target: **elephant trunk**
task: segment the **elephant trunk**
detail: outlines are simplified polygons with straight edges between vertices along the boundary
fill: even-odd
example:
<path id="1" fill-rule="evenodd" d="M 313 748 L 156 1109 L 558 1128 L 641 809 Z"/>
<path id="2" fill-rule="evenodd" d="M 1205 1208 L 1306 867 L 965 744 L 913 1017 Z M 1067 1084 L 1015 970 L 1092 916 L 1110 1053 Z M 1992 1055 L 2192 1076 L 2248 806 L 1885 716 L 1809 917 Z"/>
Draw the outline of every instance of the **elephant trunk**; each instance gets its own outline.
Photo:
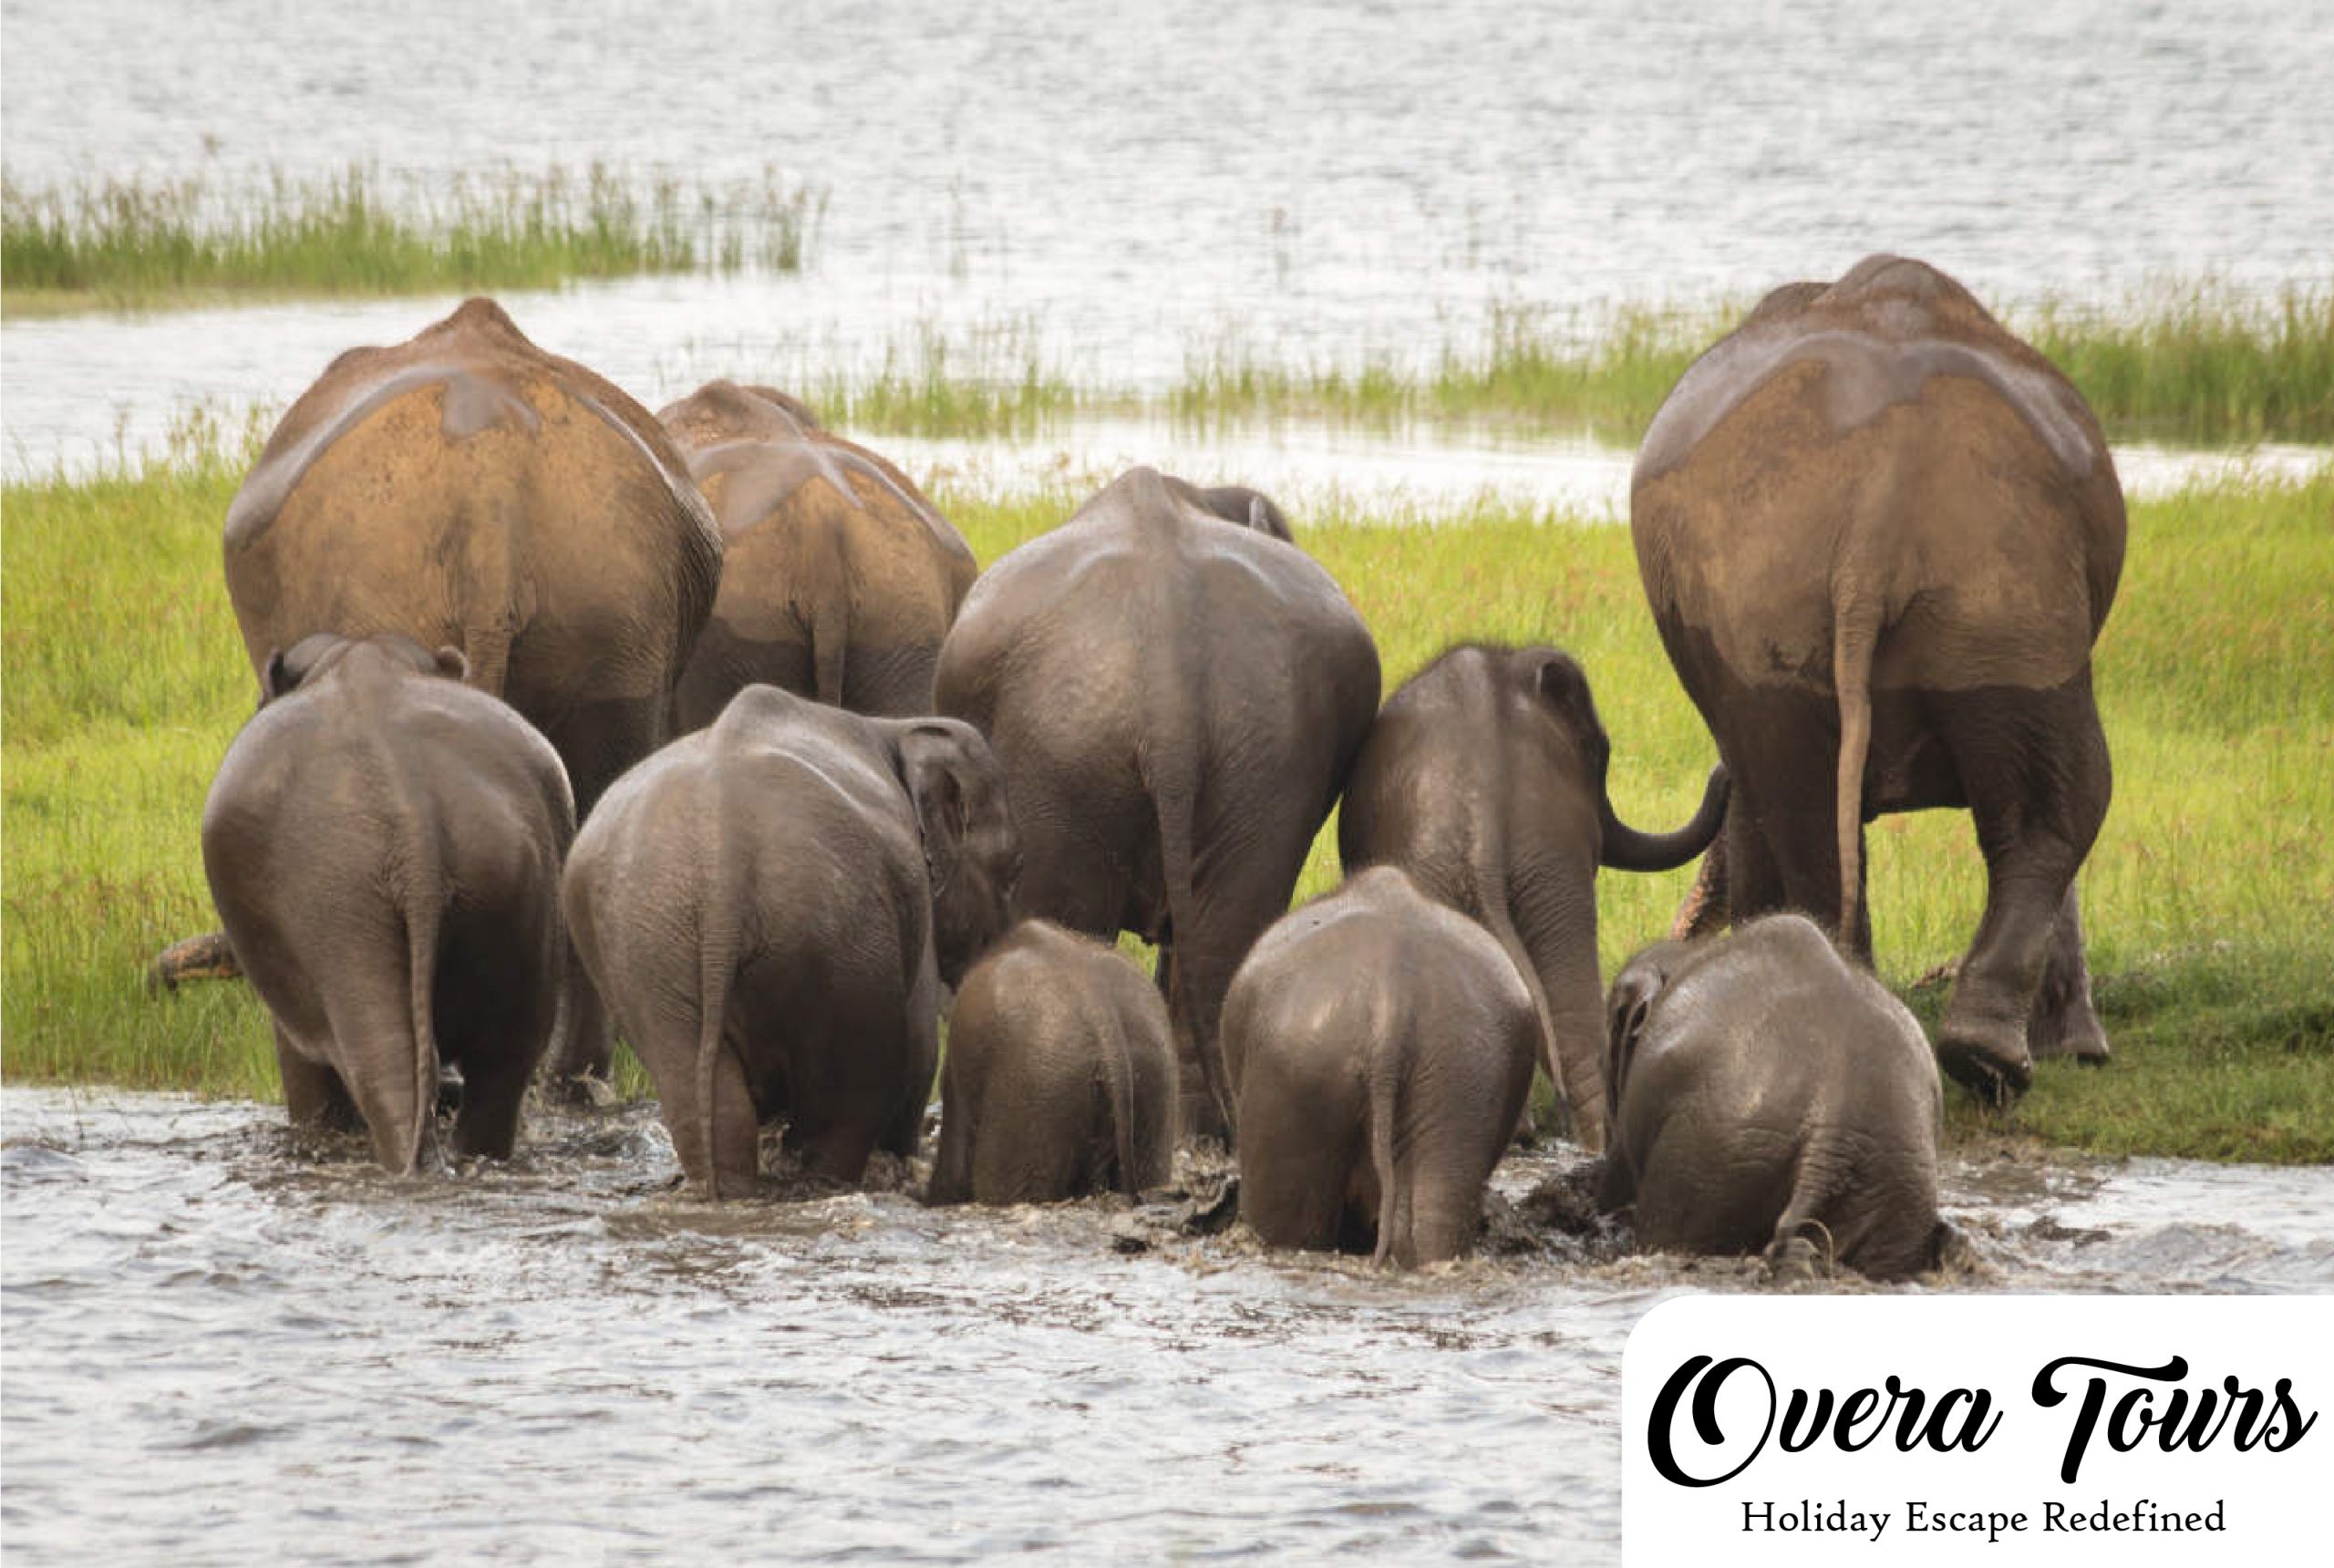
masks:
<path id="1" fill-rule="evenodd" d="M 1648 834 L 1632 828 L 1620 820 L 1612 806 L 1608 793 L 1600 791 L 1599 810 L 1602 865 L 1616 870 L 1648 872 L 1674 870 L 1706 851 L 1723 825 L 1729 793 L 1729 778 L 1722 763 L 1712 769 L 1703 799 L 1693 819 L 1685 827 L 1668 834 Z"/>

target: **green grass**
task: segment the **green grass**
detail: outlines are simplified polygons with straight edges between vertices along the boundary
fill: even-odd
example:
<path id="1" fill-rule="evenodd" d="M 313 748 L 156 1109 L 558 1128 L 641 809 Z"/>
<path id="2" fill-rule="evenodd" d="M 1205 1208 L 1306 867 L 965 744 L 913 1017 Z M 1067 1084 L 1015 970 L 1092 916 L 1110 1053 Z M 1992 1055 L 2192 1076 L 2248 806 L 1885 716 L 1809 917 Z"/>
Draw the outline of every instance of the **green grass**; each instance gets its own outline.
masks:
<path id="1" fill-rule="evenodd" d="M 1226 346 L 1193 354 L 1164 405 L 1174 417 L 1204 424 L 1306 417 L 1386 428 L 1416 422 L 1477 422 L 1545 430 L 1583 429 L 1616 444 L 1634 446 L 1685 368 L 1747 313 L 1748 303 L 1719 307 L 1627 307 L 1592 314 L 1497 307 L 1475 339 L 1447 342 L 1430 370 L 1412 370 L 1389 358 L 1308 369 L 1269 365 Z M 2252 301 L 2211 282 L 2153 288 L 2105 312 L 2056 304 L 2009 316 L 2009 324 L 2068 374 L 2114 439 L 2209 443 L 2334 440 L 2334 286 L 2289 286 L 2272 301 Z"/>
<path id="2" fill-rule="evenodd" d="M 639 181 L 596 164 L 583 174 L 504 172 L 431 182 L 356 166 L 324 180 L 295 180 L 280 173 L 249 184 L 202 178 L 29 185 L 9 179 L 0 190 L 0 273 L 9 315 L 179 306 L 279 297 L 548 287 L 576 279 L 690 271 L 799 270 L 825 199 L 769 170 L 759 182 L 718 186 L 659 176 Z"/>
<path id="3" fill-rule="evenodd" d="M 2091 1150 L 2275 1161 L 2334 1161 L 2334 667 L 2324 648 L 2334 622 L 2334 476 L 2298 485 L 2202 490 L 2134 507 L 2127 576 L 2098 654 L 2098 682 L 2116 768 L 2116 799 L 2083 882 L 2098 995 L 2118 1056 L 2103 1071 L 2046 1064 L 2031 1094 L 2006 1119 L 1953 1100 L 1956 1134 L 2009 1130 Z M 6 1075 L 274 1098 L 274 1076 L 264 1016 L 242 986 L 198 986 L 173 999 L 145 995 L 143 965 L 167 942 L 212 926 L 196 843 L 201 796 L 253 696 L 218 569 L 219 527 L 241 471 L 234 443 L 197 429 L 170 458 L 104 479 L 11 485 L 0 498 L 0 795 L 5 798 L 0 841 L 0 1027 Z M 1303 542 L 1341 582 L 1379 637 L 1389 689 L 1454 639 L 1552 640 L 1584 659 L 1614 743 L 1613 795 L 1625 818 L 1659 830 L 1690 815 L 1713 751 L 1661 653 L 1642 602 L 1627 531 L 1475 509 L 1402 529 L 1355 511 L 1296 518 Z M 1980 911 L 1982 876 L 1965 813 L 1885 819 L 1870 834 L 1875 936 L 1884 976 L 1900 988 L 1964 948 Z M 1690 872 L 1601 878 L 1602 958 L 1608 975 L 1634 947 L 1662 934 Z M 941 491 L 984 562 L 1059 522 L 1082 498 L 1068 490 L 1002 501 Z M 1300 897 L 1335 882 L 1333 830 L 1315 849 Z"/>

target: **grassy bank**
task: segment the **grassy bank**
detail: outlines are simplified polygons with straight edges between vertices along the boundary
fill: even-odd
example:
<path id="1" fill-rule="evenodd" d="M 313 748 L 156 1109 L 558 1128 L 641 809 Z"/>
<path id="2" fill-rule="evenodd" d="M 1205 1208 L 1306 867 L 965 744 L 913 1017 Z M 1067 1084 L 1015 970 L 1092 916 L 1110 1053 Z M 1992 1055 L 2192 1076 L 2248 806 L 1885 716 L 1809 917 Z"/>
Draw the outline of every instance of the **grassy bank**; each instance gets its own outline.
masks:
<path id="1" fill-rule="evenodd" d="M 718 185 L 659 177 L 638 181 L 597 164 L 582 174 L 509 172 L 429 181 L 356 166 L 326 179 L 112 181 L 34 186 L 9 180 L 0 194 L 0 305 L 12 315 L 51 315 L 88 309 L 159 308 L 286 297 L 549 287 L 577 279 L 691 271 L 798 270 L 824 199 L 769 170 L 756 183 Z"/>
<path id="2" fill-rule="evenodd" d="M 1696 357 L 1741 319 L 1748 304 L 1721 307 L 1621 307 L 1575 312 L 1495 307 L 1478 329 L 1454 334 L 1421 363 L 1379 355 L 1349 364 L 1291 365 L 1226 338 L 1192 346 L 1173 385 L 1151 394 L 1075 377 L 1031 322 L 992 323 L 955 337 L 926 322 L 886 341 L 874 368 L 861 375 L 813 377 L 797 388 L 836 424 L 877 433 L 971 438 L 1028 434 L 1069 417 L 1164 417 L 1201 429 L 1303 420 L 1389 431 L 1421 424 L 1493 426 L 1522 432 L 1584 433 L 1633 448 L 1672 387 Z M 2082 392 L 2113 440 L 2206 445 L 2258 441 L 2334 442 L 2334 287 L 2289 287 L 2273 300 L 2248 300 L 2214 284 L 2164 286 L 2106 309 L 2053 306 L 2009 316 L 2009 324 L 2058 364 Z"/>
<path id="3" fill-rule="evenodd" d="M 1223 347 L 1193 356 L 1166 405 L 1177 417 L 1202 422 L 1303 417 L 1390 427 L 1417 420 L 1506 422 L 1535 428 L 1585 428 L 1608 440 L 1634 447 L 1678 378 L 1700 353 L 1740 321 L 1748 304 L 1720 309 L 1631 308 L 1585 314 L 1496 308 L 1476 338 L 1446 343 L 1430 369 L 1412 370 L 1389 358 L 1355 366 L 1292 370 Z M 2161 287 L 2105 311 L 2055 305 L 2007 317 L 2010 325 L 2058 365 L 2081 390 L 2113 439 L 2208 444 L 2265 439 L 2334 441 L 2334 287 L 2288 287 L 2275 300 L 2253 301 L 2210 284 Z"/>
<path id="4" fill-rule="evenodd" d="M 2117 766 L 2116 802 L 2086 874 L 2085 899 L 2100 995 L 2119 1055 L 2105 1071 L 2047 1065 L 2009 1128 L 2091 1150 L 2281 1161 L 2334 1161 L 2334 675 L 2323 655 L 2334 600 L 2334 479 L 2302 487 L 2198 492 L 2136 508 L 2123 593 L 2099 650 L 2099 684 Z M 5 967 L 0 1000 L 7 1075 L 273 1098 L 276 1089 L 263 1016 L 241 986 L 196 987 L 174 1000 L 148 997 L 141 967 L 165 942 L 211 926 L 195 828 L 211 772 L 251 706 L 251 683 L 219 578 L 217 529 L 240 470 L 197 447 L 142 474 L 8 488 L 0 592 Z M 1616 803 L 1639 826 L 1666 829 L 1689 815 L 1712 752 L 1655 641 L 1623 529 L 1555 526 L 1482 511 L 1410 530 L 1377 527 L 1364 515 L 1299 517 L 1304 542 L 1341 581 L 1379 636 L 1390 686 L 1453 639 L 1553 640 L 1585 659 L 1614 741 Z M 1967 944 L 1983 883 L 1964 814 L 1887 820 L 1872 831 L 1872 899 L 1884 975 L 1901 988 Z M 1689 873 L 1602 879 L 1603 957 L 1607 969 L 1664 929 Z M 1060 521 L 1079 498 L 1067 493 L 1007 504 L 943 494 L 985 562 Z M 1300 892 L 1332 885 L 1335 852 L 1325 834 Z M 1955 1128 L 2001 1128 L 1956 1098 Z"/>

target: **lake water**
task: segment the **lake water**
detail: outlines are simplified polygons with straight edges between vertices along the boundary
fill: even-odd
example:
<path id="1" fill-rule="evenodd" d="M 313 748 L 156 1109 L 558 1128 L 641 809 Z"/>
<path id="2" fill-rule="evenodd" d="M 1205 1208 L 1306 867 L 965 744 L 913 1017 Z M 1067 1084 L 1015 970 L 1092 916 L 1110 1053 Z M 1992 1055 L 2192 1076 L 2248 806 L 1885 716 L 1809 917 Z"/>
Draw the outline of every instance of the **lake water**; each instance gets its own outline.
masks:
<path id="1" fill-rule="evenodd" d="M 1156 389 L 1219 352 L 1300 366 L 1430 360 L 1448 345 L 1472 349 L 1493 306 L 1577 313 L 1583 332 L 1613 303 L 1709 303 L 1839 271 L 1874 249 L 1921 254 L 2003 309 L 2053 296 L 2111 304 L 2165 276 L 2215 275 L 2241 293 L 2329 279 L 2334 220 L 2334 7 L 2245 0 L 2200 5 L 2011 0 L 1952 6 L 1647 7 L 1618 0 L 1541 8 L 1480 3 L 1228 8 L 1203 23 L 1092 0 L 984 5 L 976 26 L 942 3 L 787 9 L 678 0 L 648 12 L 586 0 L 479 15 L 455 3 L 293 7 L 258 0 L 171 9 L 114 0 L 5 0 L 2 140 L 12 179 L 332 172 L 361 159 L 395 171 L 612 165 L 728 181 L 775 166 L 829 192 L 807 270 L 796 276 L 639 279 L 507 300 L 523 327 L 657 405 L 721 374 L 801 386 L 945 340 L 954 366 L 1017 374 L 1033 354 L 1077 383 Z M 0 325 L 8 469 L 23 474 L 153 445 L 185 406 L 281 407 L 346 346 L 402 340 L 452 302 L 404 300 Z"/>
<path id="2" fill-rule="evenodd" d="M 353 1142 L 324 1157 L 295 1152 L 274 1109 L 136 1094 L 0 1090 L 6 1476 L 0 1509 L 11 1563 L 789 1560 L 962 1563 L 1013 1554 L 1046 1561 L 1616 1561 L 1619 1522 L 1618 1375 L 1628 1328 L 1674 1292 L 1761 1288 L 1755 1264 L 1627 1257 L 1499 1208 L 1500 1253 L 1397 1277 L 1356 1262 L 1265 1255 L 1241 1231 L 1186 1235 L 1175 1207 L 1102 1202 L 1005 1211 L 927 1211 L 899 1191 L 711 1207 L 676 1197 L 671 1147 L 647 1109 L 533 1120 L 514 1165 L 402 1182 L 379 1176 Z M 1946 1198 L 1968 1254 L 1928 1287 L 2018 1292 L 2334 1290 L 2334 1186 L 2322 1172 L 2148 1161 L 2041 1162 L 2004 1149 L 1954 1161 Z M 1513 1201 L 1570 1162 L 1549 1153 L 1510 1157 L 1497 1185 Z"/>

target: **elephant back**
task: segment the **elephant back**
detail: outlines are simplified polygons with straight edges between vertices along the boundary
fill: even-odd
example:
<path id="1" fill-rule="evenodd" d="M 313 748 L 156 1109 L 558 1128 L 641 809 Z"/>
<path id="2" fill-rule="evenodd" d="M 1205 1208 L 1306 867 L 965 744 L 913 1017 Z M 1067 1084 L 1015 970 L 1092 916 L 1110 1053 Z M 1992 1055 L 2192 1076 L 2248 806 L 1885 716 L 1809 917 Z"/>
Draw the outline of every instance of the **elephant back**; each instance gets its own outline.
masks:
<path id="1" fill-rule="evenodd" d="M 1833 284 L 1791 284 L 1775 291 L 1682 375 L 1649 426 L 1632 474 L 1631 517 L 1642 577 L 1675 662 L 1761 683 L 1828 684 L 1835 594 L 1868 593 L 1890 624 L 1934 623 L 1897 645 L 1922 651 L 1910 665 L 1882 660 L 1874 678 L 1883 686 L 2054 685 L 2074 676 L 2104 620 L 2120 578 L 2126 527 L 2122 493 L 2102 431 L 2077 388 L 2047 359 L 2003 326 L 1957 282 L 1916 260 L 1869 257 Z M 2016 641 L 1998 634 L 2006 624 L 2028 628 Z"/>
<path id="2" fill-rule="evenodd" d="M 593 671 L 595 696 L 639 696 L 669 681 L 711 606 L 720 571 L 720 536 L 676 445 L 639 404 L 591 370 L 535 347 L 491 300 L 475 299 L 403 345 L 344 353 L 284 417 L 230 508 L 224 536 L 225 575 L 255 670 L 274 649 L 321 630 L 356 637 L 387 630 L 464 648 L 478 683 L 529 709 L 529 696 L 572 685 L 577 665 Z"/>

